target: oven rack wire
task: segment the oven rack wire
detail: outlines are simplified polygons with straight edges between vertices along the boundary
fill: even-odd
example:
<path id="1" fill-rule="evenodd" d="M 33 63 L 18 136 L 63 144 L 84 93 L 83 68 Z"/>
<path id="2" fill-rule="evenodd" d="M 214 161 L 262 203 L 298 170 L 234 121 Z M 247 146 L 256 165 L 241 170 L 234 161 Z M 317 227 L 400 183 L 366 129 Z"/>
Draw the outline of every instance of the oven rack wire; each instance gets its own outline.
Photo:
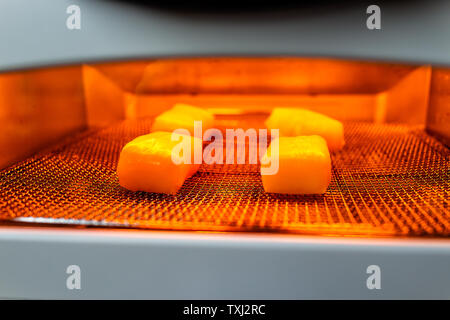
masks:
<path id="1" fill-rule="evenodd" d="M 360 122 L 344 123 L 346 144 L 343 150 L 332 154 L 332 181 L 325 195 L 277 195 L 264 192 L 257 165 L 202 165 L 199 172 L 186 181 L 177 195 L 167 195 L 128 191 L 119 186 L 116 174 L 116 168 L 121 148 L 135 137 L 149 132 L 152 119 L 124 121 L 108 128 L 84 132 L 69 138 L 61 144 L 5 169 L 0 172 L 0 219 L 7 221 L 154 229 L 210 231 L 244 231 L 359 236 L 423 236 L 444 237 L 450 235 L 449 187 L 450 183 L 450 150 L 425 132 L 422 127 L 393 124 L 375 124 Z M 256 117 L 242 116 L 232 120 L 218 118 L 224 125 L 231 123 L 243 127 L 261 124 Z"/>

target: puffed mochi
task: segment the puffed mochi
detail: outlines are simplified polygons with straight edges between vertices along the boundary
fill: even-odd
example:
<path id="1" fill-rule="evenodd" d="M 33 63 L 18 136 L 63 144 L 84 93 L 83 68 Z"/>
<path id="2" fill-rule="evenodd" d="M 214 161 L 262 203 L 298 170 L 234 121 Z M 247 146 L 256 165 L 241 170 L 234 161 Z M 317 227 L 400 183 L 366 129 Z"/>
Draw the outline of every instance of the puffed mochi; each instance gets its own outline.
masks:
<path id="1" fill-rule="evenodd" d="M 155 132 L 135 138 L 125 145 L 120 154 L 117 170 L 120 185 L 125 188 L 132 191 L 142 191 L 158 193 L 175 194 L 181 187 L 186 179 L 195 174 L 201 164 L 194 164 L 193 158 L 194 148 L 188 148 L 192 151 L 190 155 L 184 155 L 176 154 L 176 147 L 179 146 L 182 139 L 190 139 L 190 144 L 201 143 L 201 139 L 169 132 Z"/>
<path id="2" fill-rule="evenodd" d="M 203 131 L 212 128 L 214 124 L 214 115 L 210 112 L 204 109 L 190 105 L 178 103 L 176 104 L 170 109 L 162 113 L 156 117 L 152 125 L 151 132 L 164 131 L 172 132 L 178 129 L 187 129 L 193 137 L 195 135 L 194 128 L 194 121 L 201 121 Z"/>
<path id="3" fill-rule="evenodd" d="M 329 151 L 325 139 L 320 136 L 315 135 L 311 136 L 283 137 L 275 138 L 270 144 L 261 160 L 261 173 L 264 190 L 269 193 L 294 194 L 321 194 L 325 193 L 331 180 L 331 161 Z M 273 174 L 263 174 L 263 169 L 272 158 L 277 156 L 278 151 L 278 156 L 279 166 L 278 171 Z"/>
<path id="4" fill-rule="evenodd" d="M 322 137 L 326 140 L 328 147 L 330 151 L 340 151 L 345 145 L 343 124 L 339 121 L 319 113 L 307 109 L 291 108 L 274 108 L 265 123 L 268 129 L 279 129 L 279 136 L 301 136 L 318 135 Z"/>

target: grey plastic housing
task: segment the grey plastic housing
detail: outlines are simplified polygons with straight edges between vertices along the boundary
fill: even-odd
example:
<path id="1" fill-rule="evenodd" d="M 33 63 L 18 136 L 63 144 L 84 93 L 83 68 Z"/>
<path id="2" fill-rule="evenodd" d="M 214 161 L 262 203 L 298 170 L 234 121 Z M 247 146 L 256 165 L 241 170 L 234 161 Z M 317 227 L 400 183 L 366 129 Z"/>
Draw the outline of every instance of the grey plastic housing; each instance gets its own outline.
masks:
<path id="1" fill-rule="evenodd" d="M 301 56 L 347 58 L 363 60 L 376 60 L 450 65 L 450 2 L 443 0 L 419 1 L 393 1 L 380 3 L 381 15 L 381 30 L 369 30 L 366 25 L 368 3 L 353 1 L 328 2 L 326 6 L 309 6 L 271 10 L 220 11 L 216 12 L 164 8 L 150 5 L 142 6 L 125 1 L 79 0 L 41 1 L 13 0 L 0 2 L 0 71 L 93 61 L 104 61 L 145 58 L 155 58 L 189 56 Z M 67 29 L 66 21 L 70 15 L 66 10 L 71 5 L 78 5 L 81 11 L 80 29 Z"/>

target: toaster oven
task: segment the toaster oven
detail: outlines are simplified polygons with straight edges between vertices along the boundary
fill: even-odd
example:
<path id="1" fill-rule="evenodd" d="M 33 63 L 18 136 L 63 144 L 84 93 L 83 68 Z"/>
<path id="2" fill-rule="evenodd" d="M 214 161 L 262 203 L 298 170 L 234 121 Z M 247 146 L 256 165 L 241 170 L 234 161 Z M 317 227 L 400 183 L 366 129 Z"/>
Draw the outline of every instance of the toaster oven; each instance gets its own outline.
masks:
<path id="1" fill-rule="evenodd" d="M 366 7 L 352 2 L 319 8 L 307 6 L 223 12 L 106 1 L 43 1 L 28 3 L 16 1 L 0 4 L 0 194 L 0 298 L 88 298 L 221 299 L 385 298 L 450 298 L 450 211 L 449 207 L 450 165 L 450 38 L 441 28 L 450 26 L 447 1 L 382 4 L 382 30 L 370 30 L 365 27 Z M 116 171 L 120 151 L 127 142 L 150 131 L 154 117 L 180 101 L 214 112 L 217 128 L 262 128 L 273 107 L 306 108 L 343 121 L 346 144 L 343 150 L 331 154 L 332 176 L 329 188 L 324 195 L 278 195 L 264 192 L 257 164 L 202 165 L 175 195 L 128 191 L 119 185 Z M 65 21 L 79 9 L 79 28 L 69 29 Z M 79 274 L 78 285 L 69 285 L 72 273 Z"/>

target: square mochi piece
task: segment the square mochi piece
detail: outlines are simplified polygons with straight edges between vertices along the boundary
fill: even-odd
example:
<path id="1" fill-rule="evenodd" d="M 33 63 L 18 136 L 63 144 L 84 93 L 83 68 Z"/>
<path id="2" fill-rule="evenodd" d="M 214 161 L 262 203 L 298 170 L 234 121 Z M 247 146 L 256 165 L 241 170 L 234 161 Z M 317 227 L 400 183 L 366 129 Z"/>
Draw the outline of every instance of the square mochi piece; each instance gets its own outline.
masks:
<path id="1" fill-rule="evenodd" d="M 151 131 L 153 132 L 160 131 L 165 131 L 172 132 L 177 129 L 187 129 L 193 137 L 194 135 L 194 121 L 202 121 L 202 130 L 205 131 L 213 127 L 214 123 L 214 115 L 205 109 L 185 104 L 178 103 L 172 108 L 162 113 L 155 118 Z"/>
<path id="2" fill-rule="evenodd" d="M 120 186 L 132 191 L 142 191 L 158 193 L 175 194 L 181 187 L 185 180 L 194 174 L 198 169 L 201 164 L 193 164 L 193 153 L 195 140 L 198 139 L 201 146 L 201 139 L 186 136 L 176 135 L 180 140 L 171 141 L 172 133 L 166 132 L 156 132 L 140 136 L 131 141 L 124 146 L 120 154 L 117 171 Z M 181 136 L 190 140 L 191 164 L 187 164 L 183 163 L 177 164 L 172 160 L 172 152 L 177 144 L 181 142 Z"/>
<path id="3" fill-rule="evenodd" d="M 322 137 L 326 140 L 328 147 L 330 151 L 337 151 L 343 148 L 345 143 L 344 136 L 343 124 L 339 121 L 319 113 L 304 109 L 292 108 L 276 108 L 272 110 L 271 114 L 265 123 L 268 129 L 279 129 L 279 136 L 299 136 L 318 135 Z"/>
<path id="4" fill-rule="evenodd" d="M 300 136 L 296 137 L 278 137 L 279 150 L 278 154 L 279 164 L 278 172 L 272 175 L 262 175 L 262 179 L 264 190 L 269 193 L 294 194 L 321 194 L 325 193 L 330 182 L 331 178 L 331 160 L 326 142 L 321 136 Z M 262 159 L 270 159 L 276 156 L 276 150 L 272 150 L 275 141 L 272 141 L 265 154 Z M 262 161 L 262 167 L 266 165 Z"/>

